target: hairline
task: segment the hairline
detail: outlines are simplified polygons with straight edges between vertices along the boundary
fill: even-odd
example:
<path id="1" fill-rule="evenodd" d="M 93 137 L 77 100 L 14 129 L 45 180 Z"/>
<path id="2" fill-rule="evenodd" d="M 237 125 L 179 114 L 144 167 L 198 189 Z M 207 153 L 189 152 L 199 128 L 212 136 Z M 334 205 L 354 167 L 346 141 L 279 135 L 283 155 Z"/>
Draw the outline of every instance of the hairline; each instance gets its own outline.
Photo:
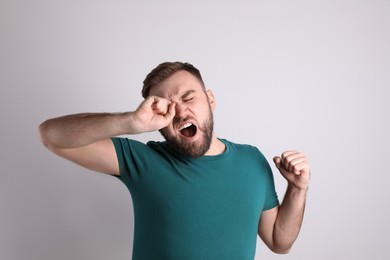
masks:
<path id="1" fill-rule="evenodd" d="M 202 92 L 207 93 L 207 90 L 204 83 L 201 79 L 198 78 L 196 74 L 184 68 L 176 71 L 163 80 L 156 84 L 149 86 L 147 93 L 147 96 L 143 97 L 145 98 L 149 96 L 152 88 L 157 86 L 161 84 L 172 77 L 173 76 L 178 73 L 184 71 L 192 75 L 198 82 L 201 86 Z M 193 90 L 194 92 L 197 90 Z M 191 90 L 186 91 L 187 92 Z"/>

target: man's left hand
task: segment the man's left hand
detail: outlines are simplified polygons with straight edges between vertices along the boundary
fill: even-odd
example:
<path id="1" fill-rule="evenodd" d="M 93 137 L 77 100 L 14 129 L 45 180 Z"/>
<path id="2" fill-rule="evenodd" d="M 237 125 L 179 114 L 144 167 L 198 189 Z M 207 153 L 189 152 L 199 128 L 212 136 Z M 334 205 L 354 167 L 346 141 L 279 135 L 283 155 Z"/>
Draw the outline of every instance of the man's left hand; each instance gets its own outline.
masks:
<path id="1" fill-rule="evenodd" d="M 310 172 L 309 163 L 307 157 L 303 153 L 294 150 L 283 152 L 280 157 L 276 155 L 273 159 L 275 164 L 277 168 L 285 179 L 287 180 L 289 184 L 296 188 L 304 190 L 308 188 L 310 176 Z"/>

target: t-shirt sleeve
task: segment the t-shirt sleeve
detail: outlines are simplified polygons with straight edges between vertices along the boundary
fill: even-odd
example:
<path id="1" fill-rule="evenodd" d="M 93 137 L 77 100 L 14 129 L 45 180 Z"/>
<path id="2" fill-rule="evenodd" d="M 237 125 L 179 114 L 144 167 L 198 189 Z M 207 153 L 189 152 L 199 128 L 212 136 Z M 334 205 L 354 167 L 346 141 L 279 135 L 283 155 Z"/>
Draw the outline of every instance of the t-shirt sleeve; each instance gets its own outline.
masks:
<path id="1" fill-rule="evenodd" d="M 274 179 L 273 175 L 272 170 L 268 162 L 262 153 L 260 152 L 261 157 L 263 166 L 265 173 L 265 182 L 266 186 L 265 193 L 265 199 L 264 203 L 263 210 L 268 210 L 273 208 L 279 205 L 279 202 L 277 194 L 275 187 Z"/>
<path id="2" fill-rule="evenodd" d="M 123 182 L 127 186 L 131 193 L 135 192 L 137 184 L 142 180 L 142 174 L 146 165 L 145 151 L 149 148 L 144 144 L 140 142 L 126 138 L 119 137 L 110 138 L 112 139 L 116 151 L 119 167 L 120 176 L 116 177 Z"/>

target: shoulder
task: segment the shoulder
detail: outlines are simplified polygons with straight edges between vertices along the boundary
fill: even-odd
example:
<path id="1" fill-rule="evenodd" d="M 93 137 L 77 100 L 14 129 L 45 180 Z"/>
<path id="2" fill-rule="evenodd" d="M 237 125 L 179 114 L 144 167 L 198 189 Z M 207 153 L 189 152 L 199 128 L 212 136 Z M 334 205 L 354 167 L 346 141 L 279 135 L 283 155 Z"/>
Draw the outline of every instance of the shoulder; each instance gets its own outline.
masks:
<path id="1" fill-rule="evenodd" d="M 112 138 L 111 138 L 117 152 L 121 151 L 127 154 L 131 153 L 132 154 L 148 154 L 157 152 L 160 150 L 164 149 L 165 145 L 164 142 L 160 142 L 150 141 L 146 143 L 146 144 L 140 141 L 124 137 L 114 137 Z"/>
<path id="2" fill-rule="evenodd" d="M 143 143 L 139 141 L 123 137 L 113 137 L 111 139 L 117 151 L 120 149 L 121 150 L 132 150 L 147 149 L 147 146 Z"/>
<path id="3" fill-rule="evenodd" d="M 145 148 L 158 148 L 164 146 L 166 142 L 152 141 L 148 141 L 146 144 L 140 141 L 133 139 L 132 139 L 125 137 L 113 137 L 111 138 L 114 143 L 114 144 L 123 145 L 127 145 L 140 147 Z"/>
<path id="4" fill-rule="evenodd" d="M 266 158 L 263 153 L 259 150 L 259 148 L 253 145 L 249 144 L 245 144 L 233 142 L 225 139 L 219 139 L 227 146 L 231 153 L 235 155 L 236 156 L 242 156 L 249 159 L 250 158 L 255 159 L 262 162 L 267 162 Z"/>
<path id="5" fill-rule="evenodd" d="M 254 145 L 238 143 L 230 141 L 226 139 L 220 139 L 224 144 L 234 152 L 238 152 L 237 151 L 241 152 L 256 153 L 260 153 L 259 149 L 255 146 Z"/>

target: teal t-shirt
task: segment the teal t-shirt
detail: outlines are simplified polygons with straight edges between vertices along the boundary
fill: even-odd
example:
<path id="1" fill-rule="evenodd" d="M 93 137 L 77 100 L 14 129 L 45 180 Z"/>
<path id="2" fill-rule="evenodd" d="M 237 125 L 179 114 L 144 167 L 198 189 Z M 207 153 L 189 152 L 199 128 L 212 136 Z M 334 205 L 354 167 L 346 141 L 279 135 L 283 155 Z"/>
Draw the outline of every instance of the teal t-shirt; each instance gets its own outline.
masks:
<path id="1" fill-rule="evenodd" d="M 183 156 L 174 151 L 167 142 L 150 142 L 146 144 L 126 138 L 113 138 L 120 169 L 119 179 L 127 186 L 133 199 L 134 215 L 134 233 L 133 260 L 211 260 L 228 259 L 237 260 L 254 259 L 259 218 L 262 211 L 276 207 L 279 203 L 275 190 L 273 177 L 270 166 L 265 158 L 256 147 L 232 143 L 224 139 L 220 139 L 226 146 L 225 152 L 216 156 L 204 156 L 195 159 Z"/>

